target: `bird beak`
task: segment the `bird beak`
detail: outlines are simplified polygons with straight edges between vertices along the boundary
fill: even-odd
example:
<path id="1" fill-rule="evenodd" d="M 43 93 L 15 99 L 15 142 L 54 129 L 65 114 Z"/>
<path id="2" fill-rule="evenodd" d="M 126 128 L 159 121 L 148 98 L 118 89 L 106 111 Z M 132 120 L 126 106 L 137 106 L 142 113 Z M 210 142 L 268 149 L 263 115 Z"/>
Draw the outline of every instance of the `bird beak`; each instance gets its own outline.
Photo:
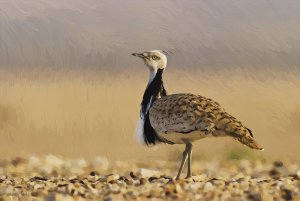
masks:
<path id="1" fill-rule="evenodd" d="M 136 56 L 141 58 L 145 58 L 146 57 L 142 54 L 144 53 L 132 53 L 132 56 Z"/>

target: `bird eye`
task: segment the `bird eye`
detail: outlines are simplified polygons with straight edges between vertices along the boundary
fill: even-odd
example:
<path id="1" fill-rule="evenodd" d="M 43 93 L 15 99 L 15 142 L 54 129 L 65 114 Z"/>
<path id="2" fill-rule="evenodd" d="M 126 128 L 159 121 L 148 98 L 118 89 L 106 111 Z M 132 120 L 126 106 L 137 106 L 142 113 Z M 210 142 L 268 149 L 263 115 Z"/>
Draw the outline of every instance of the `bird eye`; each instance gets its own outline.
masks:
<path id="1" fill-rule="evenodd" d="M 160 58 L 154 55 L 151 57 L 153 60 L 158 60 Z"/>

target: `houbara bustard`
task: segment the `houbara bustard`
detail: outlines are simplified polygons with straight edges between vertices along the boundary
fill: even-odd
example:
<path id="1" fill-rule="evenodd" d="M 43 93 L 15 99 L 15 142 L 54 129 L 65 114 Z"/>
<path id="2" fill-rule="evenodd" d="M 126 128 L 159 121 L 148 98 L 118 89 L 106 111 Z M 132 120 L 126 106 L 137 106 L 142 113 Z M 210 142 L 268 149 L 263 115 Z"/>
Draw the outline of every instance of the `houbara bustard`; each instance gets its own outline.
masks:
<path id="1" fill-rule="evenodd" d="M 186 93 L 167 95 L 163 82 L 162 76 L 167 64 L 167 57 L 164 51 L 158 50 L 153 50 L 140 53 L 133 53 L 132 55 L 143 59 L 144 63 L 150 69 L 150 76 L 148 84 L 143 96 L 140 113 L 140 118 L 137 127 L 137 137 L 147 145 L 159 143 L 160 142 L 170 144 L 184 144 L 186 145 L 178 173 L 176 179 L 178 179 L 187 160 L 188 162 L 187 178 L 191 178 L 191 172 L 192 142 L 208 136 L 230 136 L 242 143 L 253 149 L 263 150 L 263 148 L 257 144 L 250 129 L 246 127 L 234 117 L 229 114 L 216 102 L 211 99 L 198 95 Z"/>

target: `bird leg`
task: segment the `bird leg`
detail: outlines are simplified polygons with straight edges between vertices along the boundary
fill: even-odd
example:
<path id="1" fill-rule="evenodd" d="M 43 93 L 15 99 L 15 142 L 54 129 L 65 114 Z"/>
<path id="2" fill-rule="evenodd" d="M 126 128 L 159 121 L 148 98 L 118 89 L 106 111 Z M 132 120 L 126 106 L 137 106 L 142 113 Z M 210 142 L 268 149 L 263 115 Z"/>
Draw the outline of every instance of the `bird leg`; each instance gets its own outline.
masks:
<path id="1" fill-rule="evenodd" d="M 177 180 L 179 179 L 181 174 L 186 161 L 188 156 L 188 154 L 190 151 L 192 147 L 190 143 L 186 143 L 186 145 L 185 150 L 184 150 L 182 159 L 180 167 L 178 173 L 176 177 L 176 181 Z"/>
<path id="2" fill-rule="evenodd" d="M 190 143 L 187 145 L 189 146 L 188 149 L 189 147 L 188 152 L 188 160 L 187 158 L 188 162 L 188 167 L 186 179 L 191 178 L 191 174 L 192 174 L 191 170 L 191 166 L 192 154 L 192 144 Z"/>

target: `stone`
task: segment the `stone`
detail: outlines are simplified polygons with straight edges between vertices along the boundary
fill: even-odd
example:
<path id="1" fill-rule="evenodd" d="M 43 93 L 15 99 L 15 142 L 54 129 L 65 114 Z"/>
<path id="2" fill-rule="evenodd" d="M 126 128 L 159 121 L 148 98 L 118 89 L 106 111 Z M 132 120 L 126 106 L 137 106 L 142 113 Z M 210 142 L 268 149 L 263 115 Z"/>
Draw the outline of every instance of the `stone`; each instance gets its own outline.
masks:
<path id="1" fill-rule="evenodd" d="M 159 177 L 159 173 L 158 171 L 144 168 L 140 168 L 138 173 L 141 177 L 146 178 L 155 177 Z"/>

